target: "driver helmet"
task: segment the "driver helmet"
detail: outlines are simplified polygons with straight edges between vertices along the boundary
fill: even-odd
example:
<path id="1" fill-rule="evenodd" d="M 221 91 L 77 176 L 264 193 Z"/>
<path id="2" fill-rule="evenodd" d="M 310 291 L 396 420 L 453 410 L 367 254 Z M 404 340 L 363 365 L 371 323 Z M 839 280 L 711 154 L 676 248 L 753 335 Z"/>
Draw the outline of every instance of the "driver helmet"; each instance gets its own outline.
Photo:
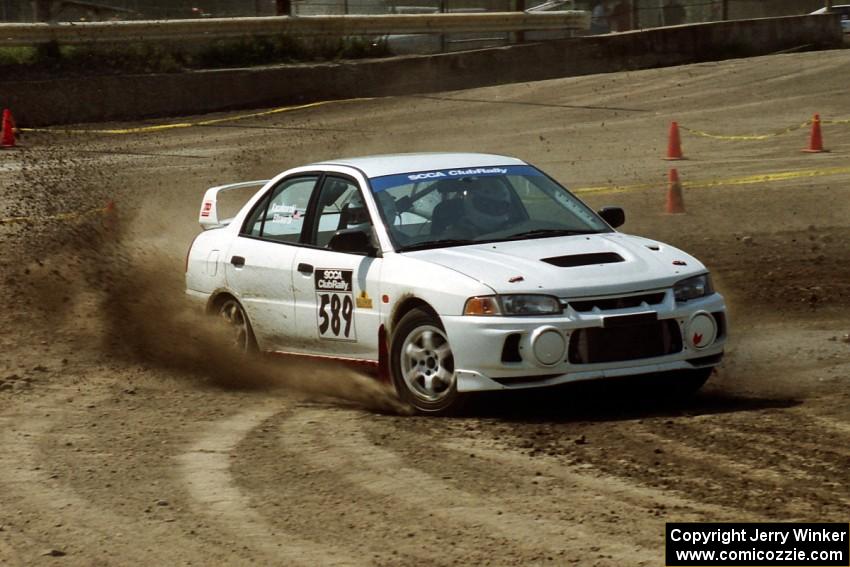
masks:
<path id="1" fill-rule="evenodd" d="M 343 215 L 346 222 L 344 228 L 368 229 L 371 224 L 368 211 L 359 192 L 355 192 L 351 199 L 343 207 Z"/>
<path id="2" fill-rule="evenodd" d="M 463 198 L 465 215 L 474 226 L 480 230 L 487 232 L 493 231 L 503 227 L 510 217 L 511 203 L 511 197 L 509 189 L 500 183 L 488 183 L 479 181 L 468 185 Z"/>

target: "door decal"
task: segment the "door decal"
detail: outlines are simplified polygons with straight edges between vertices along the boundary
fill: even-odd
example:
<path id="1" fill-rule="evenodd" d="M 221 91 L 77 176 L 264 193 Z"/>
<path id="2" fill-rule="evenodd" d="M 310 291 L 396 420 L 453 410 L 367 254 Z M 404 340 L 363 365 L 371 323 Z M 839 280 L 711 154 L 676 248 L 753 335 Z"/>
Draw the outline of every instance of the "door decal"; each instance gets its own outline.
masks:
<path id="1" fill-rule="evenodd" d="M 320 338 L 330 340 L 357 341 L 354 320 L 353 270 L 320 268 L 315 271 L 315 288 L 317 296 L 318 315 L 317 324 Z"/>
<path id="2" fill-rule="evenodd" d="M 362 290 L 360 294 L 356 299 L 356 304 L 357 308 L 366 309 L 373 309 L 373 303 L 371 298 L 366 291 L 367 290 Z"/>

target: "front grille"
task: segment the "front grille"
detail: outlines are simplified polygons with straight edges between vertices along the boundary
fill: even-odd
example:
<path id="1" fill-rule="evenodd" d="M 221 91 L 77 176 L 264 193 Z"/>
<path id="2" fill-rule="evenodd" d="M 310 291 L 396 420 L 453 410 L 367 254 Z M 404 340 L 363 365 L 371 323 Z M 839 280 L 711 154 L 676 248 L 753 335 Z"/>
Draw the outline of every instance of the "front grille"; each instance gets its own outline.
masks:
<path id="1" fill-rule="evenodd" d="M 603 310 L 610 310 L 628 308 L 640 306 L 645 302 L 648 305 L 656 305 L 662 303 L 665 296 L 665 292 L 652 293 L 623 297 L 604 298 L 588 300 L 569 301 L 568 305 L 578 312 L 589 312 L 596 308 Z"/>
<path id="2" fill-rule="evenodd" d="M 675 320 L 662 320 L 645 322 L 628 326 L 618 326 L 607 328 L 589 328 L 576 330 L 571 335 L 569 349 L 569 362 L 573 364 L 584 364 L 616 362 L 662 356 L 680 352 L 683 346 L 681 332 Z"/>

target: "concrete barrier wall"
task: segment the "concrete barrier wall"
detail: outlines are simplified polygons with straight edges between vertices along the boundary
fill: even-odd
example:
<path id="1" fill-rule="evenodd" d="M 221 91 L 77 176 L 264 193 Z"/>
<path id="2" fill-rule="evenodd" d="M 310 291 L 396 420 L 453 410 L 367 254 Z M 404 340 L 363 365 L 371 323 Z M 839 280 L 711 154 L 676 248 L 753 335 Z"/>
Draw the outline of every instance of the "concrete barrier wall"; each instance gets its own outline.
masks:
<path id="1" fill-rule="evenodd" d="M 729 18 L 738 19 L 764 17 L 775 17 L 810 13 L 825 6 L 825 0 L 728 0 Z M 836 5 L 844 3 L 843 1 L 836 1 Z"/>
<path id="2" fill-rule="evenodd" d="M 240 108 L 258 108 L 333 99 L 423 93 L 598 73 L 656 67 L 768 54 L 805 46 L 828 48 L 843 45 L 838 15 L 823 16 L 802 16 L 707 23 L 563 40 L 433 56 L 412 56 L 375 60 L 251 69 L 216 70 L 169 74 L 102 76 L 19 82 L 6 78 L 0 81 L 0 107 L 12 108 L 20 127 L 185 115 Z"/>

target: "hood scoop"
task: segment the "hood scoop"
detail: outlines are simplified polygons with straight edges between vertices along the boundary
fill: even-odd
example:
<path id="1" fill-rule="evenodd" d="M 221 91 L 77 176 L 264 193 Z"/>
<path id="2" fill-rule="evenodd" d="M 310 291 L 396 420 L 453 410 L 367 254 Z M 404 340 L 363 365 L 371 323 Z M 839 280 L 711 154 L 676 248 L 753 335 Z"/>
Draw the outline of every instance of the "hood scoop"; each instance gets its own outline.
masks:
<path id="1" fill-rule="evenodd" d="M 600 253 L 592 253 L 571 255 L 554 257 L 541 259 L 541 261 L 560 267 L 574 267 L 623 262 L 624 258 L 618 254 L 613 252 L 604 252 Z"/>

